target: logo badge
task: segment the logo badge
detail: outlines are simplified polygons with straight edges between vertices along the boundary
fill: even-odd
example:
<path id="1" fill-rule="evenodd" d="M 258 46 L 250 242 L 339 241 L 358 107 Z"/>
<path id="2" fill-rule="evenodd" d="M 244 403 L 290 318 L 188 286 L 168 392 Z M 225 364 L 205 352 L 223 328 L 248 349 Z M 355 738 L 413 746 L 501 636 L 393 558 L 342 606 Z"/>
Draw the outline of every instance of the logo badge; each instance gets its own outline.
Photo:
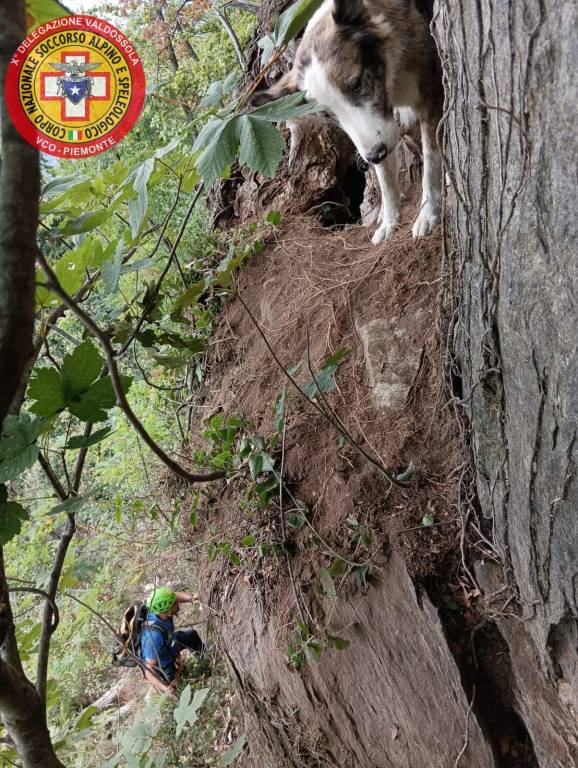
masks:
<path id="1" fill-rule="evenodd" d="M 28 35 L 11 58 L 6 78 L 5 94 L 8 111 L 17 131 L 35 148 L 44 153 L 68 159 L 84 159 L 113 148 L 133 127 L 139 118 L 145 98 L 145 77 L 142 63 L 133 45 L 123 33 L 108 22 L 91 16 L 79 15 L 63 17 L 44 23 Z"/>

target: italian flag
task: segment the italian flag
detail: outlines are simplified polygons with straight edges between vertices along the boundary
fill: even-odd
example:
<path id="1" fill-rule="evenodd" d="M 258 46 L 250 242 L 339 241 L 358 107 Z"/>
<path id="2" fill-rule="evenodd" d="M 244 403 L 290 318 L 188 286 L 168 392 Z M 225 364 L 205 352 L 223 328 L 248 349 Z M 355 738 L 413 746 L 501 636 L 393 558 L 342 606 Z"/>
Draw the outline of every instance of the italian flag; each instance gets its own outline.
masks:
<path id="1" fill-rule="evenodd" d="M 82 138 L 82 133 L 84 133 L 80 130 L 69 130 L 68 133 L 68 140 L 70 141 L 77 140 L 81 140 Z"/>

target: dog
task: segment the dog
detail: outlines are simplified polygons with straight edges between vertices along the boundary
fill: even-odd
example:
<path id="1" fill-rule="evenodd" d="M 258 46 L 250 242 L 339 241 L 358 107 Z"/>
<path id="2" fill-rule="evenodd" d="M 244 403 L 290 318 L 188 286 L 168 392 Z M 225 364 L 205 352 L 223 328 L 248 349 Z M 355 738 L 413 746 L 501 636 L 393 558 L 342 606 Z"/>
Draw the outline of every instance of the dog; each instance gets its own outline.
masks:
<path id="1" fill-rule="evenodd" d="M 421 207 L 412 229 L 414 238 L 429 235 L 440 221 L 442 170 L 436 131 L 443 111 L 443 93 L 440 61 L 426 18 L 428 0 L 325 0 L 309 22 L 297 50 L 292 69 L 270 88 L 255 95 L 252 102 L 256 106 L 300 90 L 318 103 L 326 116 L 333 118 L 350 137 L 362 158 L 374 166 L 381 191 L 379 226 L 371 241 L 376 245 L 390 236 L 398 226 L 400 213 L 397 149 L 400 138 L 400 127 L 420 122 L 423 152 L 423 185 Z"/>

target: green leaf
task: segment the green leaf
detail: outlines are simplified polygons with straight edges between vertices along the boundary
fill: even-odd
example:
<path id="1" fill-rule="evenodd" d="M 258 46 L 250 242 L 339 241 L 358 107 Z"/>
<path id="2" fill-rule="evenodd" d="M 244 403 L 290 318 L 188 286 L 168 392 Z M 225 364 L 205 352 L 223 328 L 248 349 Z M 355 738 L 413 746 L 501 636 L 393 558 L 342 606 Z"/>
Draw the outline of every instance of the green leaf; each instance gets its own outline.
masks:
<path id="1" fill-rule="evenodd" d="M 297 529 L 301 529 L 305 524 L 305 518 L 302 513 L 298 512 L 299 513 L 293 513 L 289 514 L 287 518 L 287 522 L 289 526 Z"/>
<path id="2" fill-rule="evenodd" d="M 282 214 L 277 210 L 272 210 L 267 213 L 265 218 L 266 222 L 274 226 L 280 226 L 282 219 Z"/>
<path id="3" fill-rule="evenodd" d="M 0 439 L 0 483 L 15 479 L 20 474 L 34 464 L 38 457 L 39 451 L 36 442 L 42 430 L 43 423 L 42 419 L 35 418 L 25 412 L 17 416 L 7 416 L 4 421 L 2 435 Z"/>
<path id="4" fill-rule="evenodd" d="M 238 756 L 242 753 L 246 743 L 246 735 L 241 735 L 228 750 L 223 753 L 220 760 L 220 766 L 229 766 L 233 764 Z"/>
<path id="5" fill-rule="evenodd" d="M 226 169 L 231 166 L 236 157 L 238 145 L 237 131 L 235 125 L 236 118 L 225 121 L 220 121 L 220 124 L 213 134 L 211 139 L 197 160 L 197 168 L 203 179 L 207 188 L 211 187 L 216 179 L 223 175 Z"/>
<path id="6" fill-rule="evenodd" d="M 76 174 L 73 175 L 63 176 L 53 179 L 44 186 L 42 190 L 42 197 L 61 193 L 72 189 L 80 184 L 83 184 L 90 181 L 89 177 Z"/>
<path id="7" fill-rule="evenodd" d="M 178 706 L 174 709 L 173 714 L 176 725 L 175 739 L 179 739 L 186 724 L 194 724 L 198 718 L 198 711 L 201 707 L 209 694 L 210 689 L 208 688 L 197 690 L 191 700 L 191 689 L 188 684 L 181 694 Z"/>
<path id="8" fill-rule="evenodd" d="M 279 122 L 294 119 L 319 112 L 320 108 L 318 104 L 314 101 L 305 101 L 305 94 L 299 91 L 266 103 L 256 108 L 248 114 L 250 117 L 273 122 Z"/>
<path id="9" fill-rule="evenodd" d="M 151 356 L 159 365 L 170 370 L 180 368 L 186 366 L 189 360 L 189 357 L 167 355 L 163 355 L 156 352 L 152 349 L 147 347 L 146 350 L 147 354 Z"/>
<path id="10" fill-rule="evenodd" d="M 220 79 L 211 83 L 206 93 L 199 103 L 199 106 L 206 108 L 214 107 L 220 104 L 223 99 L 224 92 L 223 83 Z"/>
<path id="11" fill-rule="evenodd" d="M 315 375 L 315 379 L 312 379 L 303 386 L 303 390 L 309 399 L 313 399 L 317 394 L 331 392 L 336 388 L 336 383 L 334 377 L 335 372 L 344 359 L 349 355 L 350 349 L 346 347 L 339 349 L 325 361 L 321 370 Z"/>
<path id="12" fill-rule="evenodd" d="M 90 727 L 93 725 L 92 717 L 99 712 L 98 708 L 94 706 L 90 706 L 83 710 L 83 711 L 77 719 L 74 725 L 74 729 L 78 732 Z"/>
<path id="13" fill-rule="evenodd" d="M 433 516 L 429 513 L 428 513 L 423 516 L 422 520 L 422 524 L 424 527 L 428 527 L 433 525 L 434 524 L 434 520 Z"/>
<path id="14" fill-rule="evenodd" d="M 352 572 L 354 575 L 355 580 L 358 587 L 365 587 L 367 584 L 367 577 L 369 569 L 367 565 L 361 565 L 353 567 Z"/>
<path id="15" fill-rule="evenodd" d="M 245 548 L 247 548 L 251 547 L 255 544 L 256 538 L 254 535 L 245 535 L 241 540 L 241 546 Z"/>
<path id="16" fill-rule="evenodd" d="M 416 471 L 416 468 L 412 461 L 404 471 L 404 472 L 400 473 L 396 478 L 399 482 L 408 482 Z"/>
<path id="17" fill-rule="evenodd" d="M 29 409 L 35 414 L 39 416 L 50 416 L 65 408 L 65 400 L 63 380 L 59 372 L 54 368 L 40 367 L 42 368 L 35 368 L 29 385 L 27 395 L 31 399 L 35 401 Z"/>
<path id="18" fill-rule="evenodd" d="M 86 437 L 82 435 L 70 437 L 64 448 L 68 450 L 73 450 L 90 447 L 104 440 L 112 433 L 112 427 L 106 427 L 99 430 Z"/>
<path id="19" fill-rule="evenodd" d="M 327 569 L 322 568 L 320 571 L 320 579 L 324 594 L 331 598 L 336 598 L 336 590 L 335 585 L 331 576 Z"/>
<path id="20" fill-rule="evenodd" d="M 337 650 L 344 650 L 348 649 L 350 645 L 350 641 L 339 636 L 331 633 L 328 630 L 326 633 L 326 637 L 329 645 Z"/>
<path id="21" fill-rule="evenodd" d="M 73 353 L 65 355 L 61 371 L 66 401 L 83 394 L 99 376 L 104 365 L 104 361 L 101 357 L 95 346 L 90 340 L 86 340 L 74 349 Z"/>
<path id="22" fill-rule="evenodd" d="M 104 262 L 101 268 L 102 278 L 102 282 L 105 292 L 108 294 L 116 293 L 122 269 L 123 251 L 124 242 L 120 240 L 117 245 L 114 255 L 111 259 Z"/>
<path id="23" fill-rule="evenodd" d="M 236 72 L 232 70 L 223 82 L 223 93 L 228 96 L 234 89 L 236 85 L 238 80 L 238 76 Z"/>
<path id="24" fill-rule="evenodd" d="M 248 464 L 252 478 L 256 480 L 258 476 L 262 473 L 263 469 L 263 457 L 259 454 L 252 454 L 248 460 Z"/>
<path id="25" fill-rule="evenodd" d="M 278 131 L 266 122 L 247 115 L 242 115 L 237 120 L 237 133 L 240 144 L 240 150 L 239 161 L 241 165 L 247 165 L 254 171 L 259 172 L 268 177 L 274 176 L 282 159 L 285 146 L 285 141 Z"/>
<path id="26" fill-rule="evenodd" d="M 105 421 L 108 417 L 107 411 L 117 404 L 116 396 L 113 389 L 110 376 L 105 376 L 97 381 L 83 394 L 78 402 L 72 402 L 68 404 L 69 409 L 71 413 L 82 421 L 89 422 Z M 122 376 L 121 380 L 124 392 L 127 392 L 132 382 L 132 377 Z"/>
<path id="27" fill-rule="evenodd" d="M 4 546 L 13 538 L 20 533 L 23 522 L 29 519 L 29 513 L 18 503 L 8 501 L 7 490 L 6 485 L 0 484 L 0 546 Z"/>
<path id="28" fill-rule="evenodd" d="M 342 558 L 336 557 L 332 562 L 327 572 L 333 577 L 337 577 L 342 575 L 346 572 L 348 568 L 348 564 Z"/>
<path id="29" fill-rule="evenodd" d="M 298 0 L 279 16 L 275 28 L 275 39 L 276 47 L 280 47 L 291 40 L 303 30 L 314 14 L 320 7 L 324 0 Z"/>
<path id="30" fill-rule="evenodd" d="M 111 218 L 114 212 L 114 208 L 112 206 L 103 210 L 91 211 L 84 213 L 73 219 L 68 220 L 60 230 L 62 235 L 67 236 L 84 233 L 101 226 Z"/>
<path id="31" fill-rule="evenodd" d="M 211 283 L 212 279 L 212 276 L 208 276 L 203 279 L 193 284 L 183 293 L 178 297 L 173 306 L 172 314 L 180 313 L 184 309 L 196 303 L 200 297 L 207 289 Z"/>
<path id="32" fill-rule="evenodd" d="M 86 494 L 83 496 L 72 496 L 49 510 L 46 514 L 48 516 L 53 516 L 64 512 L 71 514 L 78 512 L 87 502 L 92 494 Z"/>

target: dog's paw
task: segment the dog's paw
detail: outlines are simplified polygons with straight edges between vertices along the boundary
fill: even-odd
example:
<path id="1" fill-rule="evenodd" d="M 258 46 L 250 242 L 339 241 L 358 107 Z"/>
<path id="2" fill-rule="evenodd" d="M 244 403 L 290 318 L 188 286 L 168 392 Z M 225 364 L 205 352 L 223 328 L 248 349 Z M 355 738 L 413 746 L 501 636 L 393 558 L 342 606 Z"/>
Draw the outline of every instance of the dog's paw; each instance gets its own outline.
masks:
<path id="1" fill-rule="evenodd" d="M 439 223 L 440 219 L 440 215 L 432 207 L 425 205 L 421 210 L 412 228 L 412 234 L 414 238 L 424 237 L 432 233 L 432 232 Z"/>
<path id="2" fill-rule="evenodd" d="M 372 244 L 376 245 L 382 242 L 390 237 L 395 231 L 399 223 L 390 221 L 381 224 L 374 234 L 371 240 Z"/>

